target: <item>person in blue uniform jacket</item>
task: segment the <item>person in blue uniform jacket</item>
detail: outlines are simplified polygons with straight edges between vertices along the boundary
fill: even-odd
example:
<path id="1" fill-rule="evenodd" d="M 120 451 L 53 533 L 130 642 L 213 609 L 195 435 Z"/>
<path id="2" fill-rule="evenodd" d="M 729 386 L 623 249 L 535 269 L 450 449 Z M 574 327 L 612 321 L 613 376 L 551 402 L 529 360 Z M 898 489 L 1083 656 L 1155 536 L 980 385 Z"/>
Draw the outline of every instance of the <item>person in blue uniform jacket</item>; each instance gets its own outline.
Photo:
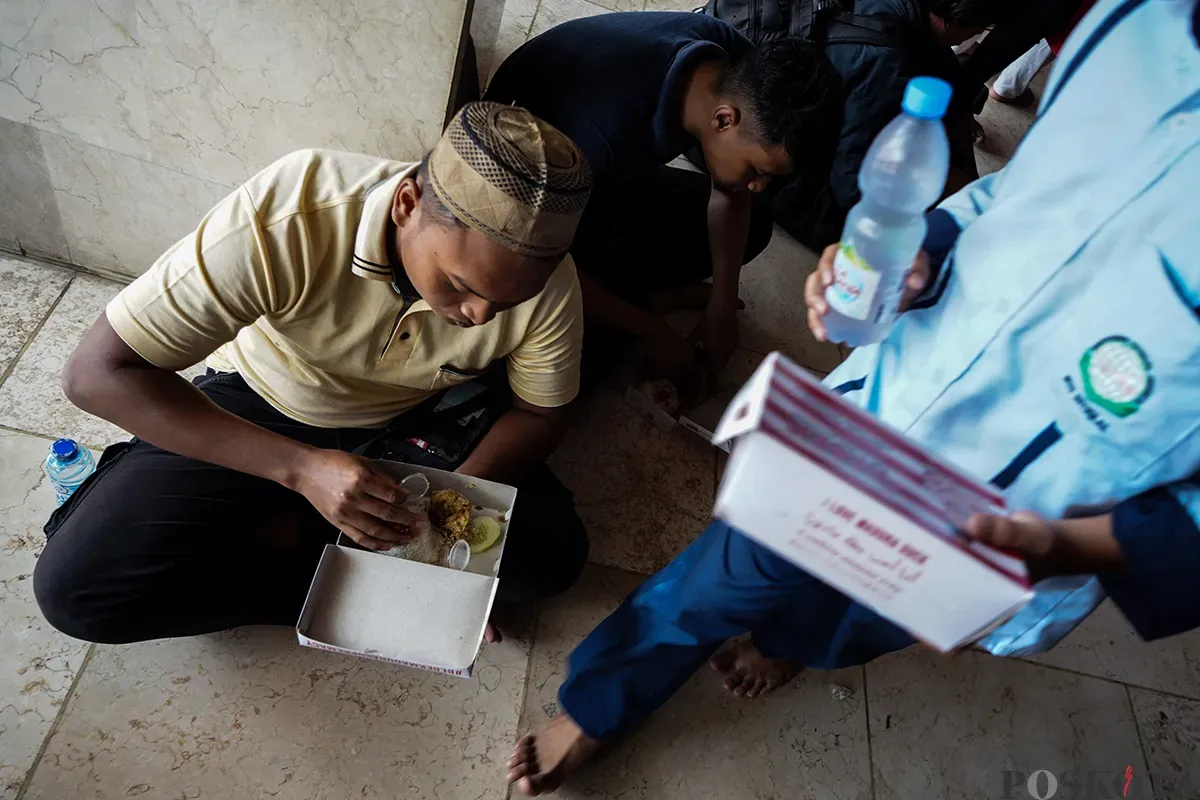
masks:
<path id="1" fill-rule="evenodd" d="M 976 516 L 967 524 L 970 536 L 1023 554 L 1036 581 L 1036 598 L 1015 617 L 977 644 L 998 656 L 1038 652 L 1056 643 L 1107 595 L 1146 641 L 1200 626 L 1200 412 L 1200 227 L 1195 223 L 1200 166 L 1200 9 L 1196 0 L 1101 0 L 1075 29 L 1053 70 L 1036 121 L 1006 168 L 969 185 L 929 214 L 926 244 L 909 277 L 905 312 L 882 343 L 857 349 L 826 383 L 928 448 L 1002 488 L 1014 513 L 1007 517 Z M 682 555 L 636 590 L 575 649 L 560 694 L 561 713 L 548 727 L 517 742 L 507 776 L 526 795 L 551 790 L 606 742 L 648 717 L 709 659 L 735 695 L 753 696 L 777 687 L 803 666 L 830 669 L 859 664 L 914 643 L 910 635 L 722 523 L 714 522 Z M 806 287 L 810 328 L 821 339 L 833 253 L 828 249 Z M 747 632 L 751 641 L 719 652 L 722 642 Z"/>

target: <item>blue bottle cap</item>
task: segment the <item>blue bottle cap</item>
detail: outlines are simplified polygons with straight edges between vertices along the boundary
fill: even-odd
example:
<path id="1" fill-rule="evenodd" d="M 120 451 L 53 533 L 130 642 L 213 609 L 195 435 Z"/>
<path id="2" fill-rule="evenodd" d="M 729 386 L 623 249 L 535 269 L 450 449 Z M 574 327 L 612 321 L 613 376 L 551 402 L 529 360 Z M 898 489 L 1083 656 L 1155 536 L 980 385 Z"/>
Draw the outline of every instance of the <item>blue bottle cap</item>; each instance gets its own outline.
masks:
<path id="1" fill-rule="evenodd" d="M 907 84 L 902 103 L 903 110 L 911 116 L 924 120 L 934 120 L 941 119 L 945 113 L 952 95 L 952 88 L 947 82 L 939 78 L 927 76 L 912 78 Z"/>
<path id="2" fill-rule="evenodd" d="M 57 439 L 52 445 L 52 454 L 57 458 L 61 460 L 70 460 L 74 458 L 78 455 L 79 449 L 77 444 L 73 439 Z"/>

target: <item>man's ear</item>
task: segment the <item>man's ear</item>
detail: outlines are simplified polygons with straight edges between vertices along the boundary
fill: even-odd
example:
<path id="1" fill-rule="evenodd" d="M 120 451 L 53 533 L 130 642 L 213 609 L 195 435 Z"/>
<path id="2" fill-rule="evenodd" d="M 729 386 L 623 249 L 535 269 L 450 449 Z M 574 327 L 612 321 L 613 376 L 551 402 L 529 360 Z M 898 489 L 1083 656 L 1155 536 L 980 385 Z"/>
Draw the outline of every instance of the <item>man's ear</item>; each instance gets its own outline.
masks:
<path id="1" fill-rule="evenodd" d="M 394 196 L 391 211 L 392 220 L 398 227 L 402 227 L 415 219 L 422 191 L 420 186 L 415 178 L 409 177 L 402 180 Z"/>
<path id="2" fill-rule="evenodd" d="M 731 129 L 735 127 L 740 123 L 742 116 L 740 110 L 735 106 L 726 103 L 722 103 L 716 107 L 713 113 L 712 120 L 712 127 L 714 132 L 720 133 Z"/>
<path id="3" fill-rule="evenodd" d="M 929 16 L 930 27 L 934 37 L 939 42 L 944 42 L 948 35 L 948 26 L 946 20 L 930 11 Z"/>

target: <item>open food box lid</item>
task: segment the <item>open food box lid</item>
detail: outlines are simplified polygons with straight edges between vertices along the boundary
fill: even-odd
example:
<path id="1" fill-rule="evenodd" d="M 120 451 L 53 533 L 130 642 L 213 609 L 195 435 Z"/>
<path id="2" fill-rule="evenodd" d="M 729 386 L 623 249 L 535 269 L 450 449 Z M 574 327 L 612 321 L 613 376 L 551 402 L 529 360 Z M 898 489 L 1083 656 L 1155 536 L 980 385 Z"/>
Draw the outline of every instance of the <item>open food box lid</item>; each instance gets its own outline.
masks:
<path id="1" fill-rule="evenodd" d="M 720 391 L 676 415 L 667 412 L 638 384 L 632 383 L 626 388 L 625 399 L 627 404 L 644 415 L 660 430 L 668 432 L 680 426 L 698 435 L 705 440 L 728 452 L 730 445 L 728 441 L 720 442 L 714 441 L 714 432 L 726 408 L 738 391 L 735 387 Z"/>
<path id="2" fill-rule="evenodd" d="M 716 429 L 715 442 L 738 440 L 719 486 L 714 515 L 942 652 L 966 645 L 1009 617 L 1033 596 L 1024 562 L 1012 554 L 968 539 L 962 530 L 973 513 L 1005 513 L 1005 499 L 998 490 L 945 461 L 820 384 L 801 367 L 775 352 L 768 357 L 734 398 Z"/>
<path id="3" fill-rule="evenodd" d="M 296 628 L 301 645 L 464 677 L 470 677 L 494 599 L 516 492 L 514 487 L 422 466 L 381 461 L 375 463 L 398 480 L 417 472 L 427 476 L 431 491 L 447 488 L 461 493 L 476 506 L 500 512 L 501 535 L 496 544 L 482 553 L 472 554 L 467 570 L 460 571 L 365 550 L 342 534 L 336 543 L 325 547 Z"/>

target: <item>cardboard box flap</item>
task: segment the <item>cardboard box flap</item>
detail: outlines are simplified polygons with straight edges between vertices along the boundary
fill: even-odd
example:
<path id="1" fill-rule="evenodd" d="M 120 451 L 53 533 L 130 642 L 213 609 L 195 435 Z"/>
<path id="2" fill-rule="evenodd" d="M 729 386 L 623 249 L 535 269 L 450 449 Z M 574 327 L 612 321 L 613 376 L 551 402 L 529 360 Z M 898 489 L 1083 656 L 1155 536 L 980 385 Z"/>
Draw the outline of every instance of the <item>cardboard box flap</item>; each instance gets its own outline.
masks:
<path id="1" fill-rule="evenodd" d="M 496 578 L 469 572 L 461 572 L 402 559 L 383 557 L 370 552 L 327 544 L 315 577 L 311 594 L 318 600 L 306 611 L 299 625 L 302 635 L 319 643 L 369 656 L 452 669 L 467 669 L 476 657 L 497 583 Z"/>
<path id="2" fill-rule="evenodd" d="M 738 393 L 738 389 L 726 389 L 717 393 L 695 407 L 680 415 L 679 420 L 680 425 L 702 437 L 706 441 L 713 444 L 726 452 L 730 452 L 730 442 L 724 442 L 718 443 L 714 442 L 714 433 L 726 411 Z"/>
<path id="3" fill-rule="evenodd" d="M 760 423 L 764 408 L 764 401 L 770 388 L 771 376 L 780 357 L 779 353 L 772 353 L 766 357 L 750 378 L 730 401 L 713 433 L 712 442 L 718 445 L 756 428 Z"/>
<path id="4" fill-rule="evenodd" d="M 647 417 L 660 431 L 669 432 L 675 427 L 677 420 L 657 405 L 654 401 L 637 387 L 631 384 L 626 389 L 624 399 L 627 404 Z"/>
<path id="5" fill-rule="evenodd" d="M 501 532 L 496 544 L 483 553 L 473 554 L 465 571 L 417 562 L 365 550 L 341 533 L 337 544 L 325 547 L 296 628 L 298 639 L 302 645 L 470 678 L 496 591 L 499 571 L 517 492 L 514 487 L 447 471 L 396 462 L 375 461 L 379 468 L 399 480 L 417 471 L 425 475 L 432 490 L 453 489 L 463 494 L 477 507 L 473 514 L 485 514 L 499 520 Z"/>

